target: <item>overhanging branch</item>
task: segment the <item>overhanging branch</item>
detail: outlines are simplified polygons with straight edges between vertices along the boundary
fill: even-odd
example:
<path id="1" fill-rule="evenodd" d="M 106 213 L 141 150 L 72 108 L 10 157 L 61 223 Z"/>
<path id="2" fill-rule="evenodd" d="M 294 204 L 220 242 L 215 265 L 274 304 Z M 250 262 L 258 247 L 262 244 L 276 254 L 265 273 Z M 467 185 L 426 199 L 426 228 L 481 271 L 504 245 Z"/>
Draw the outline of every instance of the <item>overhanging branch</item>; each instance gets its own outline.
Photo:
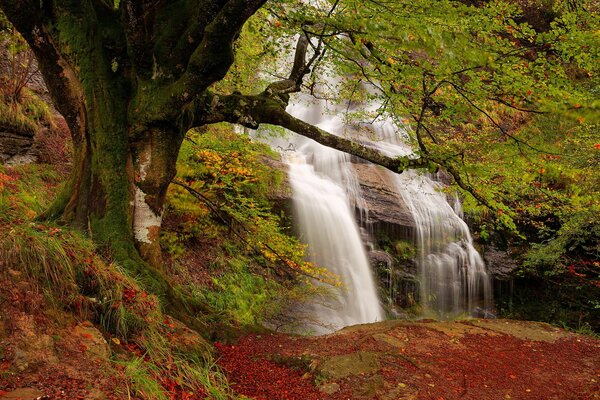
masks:
<path id="1" fill-rule="evenodd" d="M 263 6 L 266 0 L 229 0 L 213 20 L 205 27 L 203 39 L 192 55 L 186 69 L 179 83 L 182 87 L 182 92 L 195 93 L 201 93 L 211 84 L 223 78 L 234 60 L 233 43 L 245 23 L 259 8 Z"/>
<path id="2" fill-rule="evenodd" d="M 262 124 L 270 124 L 285 128 L 326 146 L 345 152 L 389 169 L 394 172 L 401 172 L 407 169 L 428 168 L 432 165 L 429 160 L 424 158 L 396 157 L 385 156 L 375 149 L 363 144 L 332 134 L 293 116 L 285 111 L 286 103 L 270 92 L 266 91 L 259 95 L 250 96 L 235 94 L 224 96 L 208 93 L 204 97 L 202 103 L 196 103 L 195 115 L 202 116 L 192 122 L 196 126 L 220 122 L 228 122 L 238 124 L 255 130 Z"/>

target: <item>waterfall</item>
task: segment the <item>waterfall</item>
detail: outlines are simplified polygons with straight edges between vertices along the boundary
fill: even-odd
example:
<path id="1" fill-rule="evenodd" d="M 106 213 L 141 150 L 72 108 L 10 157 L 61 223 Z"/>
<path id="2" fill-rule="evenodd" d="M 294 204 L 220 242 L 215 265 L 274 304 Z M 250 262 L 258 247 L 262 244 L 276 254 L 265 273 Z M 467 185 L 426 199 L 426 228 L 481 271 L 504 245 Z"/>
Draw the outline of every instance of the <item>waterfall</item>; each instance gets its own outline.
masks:
<path id="1" fill-rule="evenodd" d="M 301 240 L 308 244 L 309 260 L 339 276 L 342 284 L 342 288 L 332 288 L 330 295 L 317 300 L 310 306 L 313 322 L 307 325 L 316 333 L 327 333 L 345 326 L 380 321 L 385 318 L 360 232 L 360 228 L 355 218 L 355 208 L 361 209 L 362 203 L 359 183 L 350 166 L 350 158 L 347 154 L 327 147 L 305 138 L 294 136 L 293 145 L 296 151 L 290 154 L 286 152 L 283 157 L 289 164 L 289 180 L 292 188 L 295 219 Z M 337 132 L 344 124 L 334 116 L 328 116 L 323 113 L 321 107 L 313 105 L 312 107 L 299 106 L 294 112 L 306 120 L 332 132 Z"/>
<path id="2" fill-rule="evenodd" d="M 301 240 L 308 244 L 310 260 L 338 275 L 343 283 L 343 288 L 334 290 L 330 297 L 316 301 L 309 307 L 316 323 L 309 326 L 317 333 L 326 333 L 344 326 L 381 320 L 385 318 L 365 250 L 365 235 L 360 233 L 368 220 L 368 210 L 361 195 L 360 184 L 351 166 L 351 156 L 319 144 L 311 140 L 293 134 L 283 147 L 296 151 L 282 153 L 289 166 L 289 178 L 293 193 L 295 219 Z M 415 241 L 419 254 L 416 260 L 420 285 L 420 300 L 425 315 L 435 314 L 441 318 L 452 317 L 464 313 L 473 313 L 478 308 L 491 309 L 491 281 L 487 274 L 483 260 L 474 247 L 468 227 L 462 218 L 462 207 L 458 197 L 454 198 L 451 206 L 443 190 L 444 186 L 433 176 L 412 171 L 397 174 L 387 171 L 389 181 L 394 183 L 398 201 L 403 202 L 410 211 L 415 223 Z M 341 107 L 333 107 L 333 112 L 325 110 L 325 101 L 310 99 L 306 96 L 300 98 L 287 109 L 290 113 L 333 134 L 346 136 L 375 148 L 390 156 L 408 156 L 413 152 L 406 143 L 407 133 L 385 118 L 369 123 L 343 121 Z M 359 211 L 358 224 L 355 211 Z"/>
<path id="3" fill-rule="evenodd" d="M 416 230 L 415 240 L 419 251 L 417 262 L 420 285 L 420 298 L 425 314 L 434 312 L 438 318 L 455 317 L 462 313 L 474 312 L 478 306 L 484 310 L 490 309 L 492 296 L 491 281 L 486 271 L 483 259 L 474 247 L 468 227 L 461 217 L 462 211 L 459 198 L 454 198 L 454 209 L 448 202 L 441 183 L 434 180 L 428 175 L 420 175 L 414 171 L 406 171 L 399 175 L 395 175 L 399 194 L 410 210 L 415 220 Z"/>
<path id="4" fill-rule="evenodd" d="M 313 165 L 306 163 L 305 157 L 296 157 L 290 164 L 290 183 L 292 187 L 296 221 L 302 238 L 309 245 L 309 256 L 311 261 L 326 268 L 340 277 L 343 287 L 333 289 L 334 293 L 312 305 L 313 318 L 317 321 L 313 328 L 318 334 L 346 326 L 383 320 L 384 315 L 380 305 L 374 280 L 371 274 L 370 267 L 349 200 L 347 193 L 343 188 L 329 178 L 317 173 Z"/>
<path id="5" fill-rule="evenodd" d="M 420 285 L 420 300 L 424 315 L 434 314 L 438 318 L 446 318 L 468 313 L 491 315 L 487 310 L 492 309 L 492 294 L 491 279 L 487 273 L 483 259 L 474 247 L 469 229 L 463 218 L 462 206 L 458 195 L 454 197 L 451 206 L 444 191 L 444 185 L 432 175 L 409 170 L 399 174 L 388 172 L 390 179 L 394 181 L 399 198 L 409 209 L 415 222 L 415 241 L 419 254 L 416 260 Z M 381 124 L 374 128 L 378 140 L 372 143 L 379 151 L 390 156 L 405 156 L 412 152 L 389 124 Z"/>

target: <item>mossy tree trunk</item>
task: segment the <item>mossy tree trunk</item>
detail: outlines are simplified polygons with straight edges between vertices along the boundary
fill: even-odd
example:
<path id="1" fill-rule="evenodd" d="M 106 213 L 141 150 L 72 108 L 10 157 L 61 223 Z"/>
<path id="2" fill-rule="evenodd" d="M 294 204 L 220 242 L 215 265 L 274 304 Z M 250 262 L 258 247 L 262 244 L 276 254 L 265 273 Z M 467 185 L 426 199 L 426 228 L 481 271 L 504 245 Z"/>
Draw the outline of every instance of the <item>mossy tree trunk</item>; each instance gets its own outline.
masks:
<path id="1" fill-rule="evenodd" d="M 387 158 L 373 150 L 332 135 L 293 117 L 285 112 L 290 93 L 299 91 L 304 76 L 309 70 L 305 60 L 307 40 L 299 40 L 295 61 L 289 78 L 269 85 L 261 95 L 216 94 L 209 91 L 210 85 L 224 78 L 234 59 L 233 44 L 245 23 L 267 0 L 180 0 L 165 2 L 137 0 L 121 0 L 115 3 L 107 0 L 0 0 L 0 7 L 34 51 L 56 107 L 64 116 L 72 132 L 75 156 L 72 174 L 63 191 L 46 214 L 86 230 L 96 242 L 109 248 L 116 260 L 129 269 L 150 279 L 155 290 L 165 293 L 171 289 L 161 274 L 159 238 L 164 200 L 168 185 L 174 176 L 177 157 L 185 133 L 189 128 L 225 121 L 255 128 L 264 123 L 280 125 L 325 144 L 399 171 L 405 168 L 424 165 L 422 160 Z"/>

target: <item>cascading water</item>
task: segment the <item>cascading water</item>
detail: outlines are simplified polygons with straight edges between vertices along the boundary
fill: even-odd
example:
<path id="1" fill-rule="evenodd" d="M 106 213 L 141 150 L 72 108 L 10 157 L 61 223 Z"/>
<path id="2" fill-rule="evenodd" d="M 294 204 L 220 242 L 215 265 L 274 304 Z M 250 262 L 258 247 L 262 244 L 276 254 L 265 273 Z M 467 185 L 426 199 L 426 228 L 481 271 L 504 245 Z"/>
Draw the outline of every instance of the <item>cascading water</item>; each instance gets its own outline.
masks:
<path id="1" fill-rule="evenodd" d="M 487 273 L 483 259 L 474 247 L 469 228 L 462 218 L 462 206 L 459 198 L 455 197 L 451 206 L 443 190 L 444 186 L 431 175 L 410 170 L 398 175 L 388 171 L 389 178 L 395 183 L 398 196 L 409 209 L 415 222 L 415 240 L 419 255 L 416 261 L 420 284 L 420 299 L 424 314 L 433 313 L 442 318 L 452 317 L 465 313 L 472 313 L 477 310 L 479 314 L 492 315 L 486 312 L 492 308 L 492 295 L 491 280 Z M 411 152 L 388 125 L 375 128 L 379 140 L 373 144 L 379 151 L 390 156 L 405 156 Z"/>
<path id="2" fill-rule="evenodd" d="M 467 225 L 449 203 L 443 191 L 442 185 L 427 175 L 420 175 L 414 171 L 407 171 L 395 176 L 399 194 L 411 211 L 416 225 L 416 242 L 419 252 L 417 261 L 420 284 L 420 298 L 425 313 L 434 312 L 440 317 L 451 317 L 466 312 L 473 312 L 477 306 L 485 310 L 490 308 L 492 295 L 491 284 L 482 258 L 473 246 L 473 242 Z M 455 199 L 455 209 L 461 210 L 459 199 Z"/>
<path id="3" fill-rule="evenodd" d="M 308 139 L 294 136 L 292 146 L 296 151 L 294 155 L 287 155 L 297 223 L 302 239 L 308 244 L 311 261 L 326 267 L 341 278 L 344 287 L 326 300 L 317 302 L 310 307 L 317 322 L 310 327 L 318 333 L 324 333 L 348 325 L 371 322 L 384 319 L 384 313 L 380 304 L 358 225 L 355 220 L 354 208 L 360 210 L 362 214 L 368 213 L 360 192 L 360 185 L 351 167 L 350 158 L 347 154 L 328 148 Z M 421 303 L 425 312 L 433 312 L 443 318 L 474 311 L 475 307 L 491 308 L 491 284 L 482 259 L 475 249 L 467 225 L 462 219 L 460 201 L 455 199 L 453 209 L 442 190 L 443 185 L 427 174 L 420 174 L 414 171 L 407 171 L 402 174 L 389 173 L 389 180 L 395 182 L 398 199 L 407 205 L 415 222 L 415 241 L 420 253 L 416 261 L 419 273 Z M 370 134 L 369 145 L 390 156 L 402 156 L 411 154 L 411 149 L 398 136 L 407 136 L 392 123 L 385 120 L 369 124 L 346 125 L 339 114 L 326 112 L 323 102 L 302 98 L 287 110 L 303 120 L 334 134 L 351 136 L 365 143 L 365 137 L 359 136 L 364 127 Z"/>
<path id="4" fill-rule="evenodd" d="M 315 322 L 310 324 L 310 328 L 317 333 L 326 333 L 350 325 L 379 321 L 385 318 L 377 293 L 377 288 L 373 278 L 358 226 L 355 220 L 354 208 L 360 203 L 359 185 L 350 167 L 348 155 L 304 138 L 294 137 L 295 154 L 285 156 L 289 166 L 289 178 L 293 193 L 293 200 L 297 225 L 301 238 L 309 245 L 309 256 L 312 262 L 327 269 L 340 277 L 343 288 L 334 288 L 330 296 L 321 299 L 310 306 Z M 322 113 L 319 107 L 299 107 L 295 111 L 311 122 L 331 131 L 335 131 L 340 122 L 334 117 L 321 119 Z"/>

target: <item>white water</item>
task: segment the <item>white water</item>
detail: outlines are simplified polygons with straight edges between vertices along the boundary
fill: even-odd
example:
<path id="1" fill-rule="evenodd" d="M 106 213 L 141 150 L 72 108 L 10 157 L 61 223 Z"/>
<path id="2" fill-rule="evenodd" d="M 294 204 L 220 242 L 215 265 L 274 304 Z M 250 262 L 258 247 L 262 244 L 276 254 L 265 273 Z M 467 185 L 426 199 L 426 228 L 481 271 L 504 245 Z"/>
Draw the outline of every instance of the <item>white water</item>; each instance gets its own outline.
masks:
<path id="1" fill-rule="evenodd" d="M 418 174 L 414 171 L 408 171 L 395 176 L 400 195 L 410 209 L 416 224 L 416 235 L 415 239 L 419 254 L 417 261 L 420 284 L 420 298 L 425 314 L 432 312 L 443 318 L 456 316 L 462 313 L 473 312 L 477 306 L 488 310 L 491 306 L 492 293 L 490 279 L 486 271 L 484 261 L 474 247 L 468 226 L 461 218 L 462 211 L 459 200 L 455 198 L 455 207 L 450 206 L 439 182 L 434 181 L 430 176 Z"/>
<path id="2" fill-rule="evenodd" d="M 325 147 L 311 140 L 293 135 L 291 147 L 297 151 L 286 156 L 290 169 L 290 183 L 292 187 L 296 219 L 302 240 L 308 244 L 311 261 L 340 276 L 344 287 L 334 292 L 330 299 L 322 299 L 311 305 L 311 313 L 317 322 L 310 327 L 317 333 L 326 333 L 344 326 L 378 321 L 385 318 L 378 296 L 356 219 L 354 209 L 361 210 L 361 215 L 369 213 L 361 196 L 359 183 L 351 167 L 350 158 L 347 154 Z M 489 310 L 491 303 L 491 284 L 481 257 L 474 247 L 468 227 L 463 220 L 460 201 L 457 197 L 452 208 L 442 190 L 443 186 L 430 175 L 407 171 L 400 175 L 389 172 L 391 181 L 395 181 L 399 200 L 406 204 L 416 223 L 415 242 L 419 251 L 417 262 L 420 285 L 420 299 L 425 314 L 433 313 L 443 318 L 473 311 L 477 306 Z M 391 156 L 408 155 L 412 151 L 405 142 L 406 133 L 385 119 L 371 124 L 355 124 L 351 127 L 344 123 L 341 112 L 326 112 L 323 102 L 302 98 L 287 110 L 299 118 L 337 135 L 358 138 L 361 131 L 368 131 L 370 145 Z M 365 136 L 359 136 L 362 142 L 366 141 Z"/>
<path id="3" fill-rule="evenodd" d="M 449 203 L 442 184 L 429 174 L 409 170 L 399 174 L 389 173 L 391 180 L 395 182 L 398 195 L 411 212 L 416 227 L 414 240 L 418 250 L 417 264 L 420 286 L 420 301 L 425 315 L 433 314 L 441 318 L 454 317 L 464 313 L 473 313 L 478 307 L 482 313 L 492 308 L 492 293 L 491 280 L 487 273 L 483 259 L 474 247 L 469 229 L 463 218 L 462 205 L 457 195 L 453 200 L 453 207 Z M 380 140 L 372 145 L 383 153 L 392 156 L 402 156 L 410 154 L 410 150 L 388 126 L 376 130 Z"/>
<path id="4" fill-rule="evenodd" d="M 327 333 L 351 325 L 380 321 L 386 318 L 379 300 L 377 291 L 355 216 L 354 209 L 361 206 L 360 187 L 350 165 L 350 157 L 346 154 L 319 144 L 311 140 L 295 136 L 292 143 L 296 151 L 285 156 L 289 165 L 289 178 L 293 193 L 295 220 L 302 240 L 308 244 L 310 261 L 329 270 L 340 277 L 342 288 L 332 288 L 331 295 L 320 299 L 311 305 L 311 312 L 314 322 L 308 327 L 317 333 Z M 343 125 L 335 116 L 325 116 L 320 106 L 316 105 L 311 107 L 300 106 L 290 111 L 306 120 L 332 132 L 338 132 Z"/>

